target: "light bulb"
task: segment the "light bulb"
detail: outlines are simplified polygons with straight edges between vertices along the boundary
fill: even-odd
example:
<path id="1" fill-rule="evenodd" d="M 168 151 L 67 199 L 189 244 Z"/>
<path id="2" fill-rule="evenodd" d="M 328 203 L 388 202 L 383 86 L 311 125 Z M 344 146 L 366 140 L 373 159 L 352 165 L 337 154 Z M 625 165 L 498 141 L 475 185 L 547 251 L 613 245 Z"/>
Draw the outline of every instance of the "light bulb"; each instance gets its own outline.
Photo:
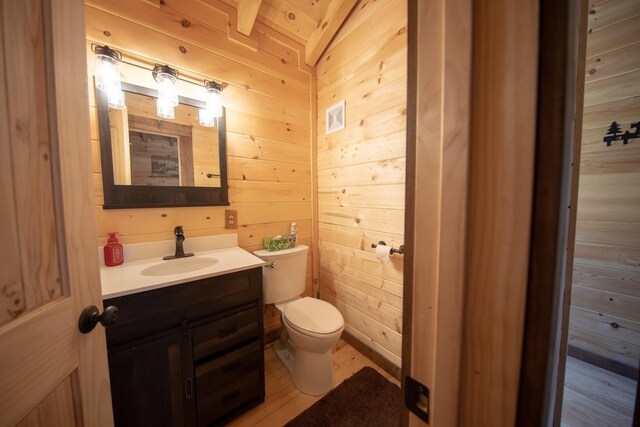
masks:
<path id="1" fill-rule="evenodd" d="M 178 96 L 175 84 L 175 78 L 169 75 L 163 74 L 158 74 L 158 99 L 162 99 L 162 100 L 172 104 L 174 106 L 178 106 Z"/>
<path id="2" fill-rule="evenodd" d="M 122 90 L 118 91 L 112 90 L 108 94 L 108 107 L 114 109 L 124 109 L 126 105 L 125 102 L 125 96 Z"/>
<path id="3" fill-rule="evenodd" d="M 199 109 L 199 124 L 205 127 L 214 127 L 215 125 L 215 116 L 209 110 L 205 109 Z"/>
<path id="4" fill-rule="evenodd" d="M 206 100 L 206 109 L 215 117 L 222 117 L 222 101 L 220 92 L 214 89 L 215 90 L 209 90 Z"/>
<path id="5" fill-rule="evenodd" d="M 158 84 L 158 97 L 156 102 L 157 108 L 157 115 L 162 118 L 173 119 L 175 116 L 174 107 L 178 106 L 178 96 L 175 84 L 178 77 L 178 71 L 166 65 L 156 65 L 152 71 L 153 76 Z"/>
<path id="6" fill-rule="evenodd" d="M 206 92 L 205 96 L 206 108 L 210 115 L 213 115 L 213 117 L 222 117 L 222 112 L 223 108 L 221 92 L 222 90 L 221 86 L 217 83 L 212 81 L 205 81 L 204 85 Z"/>
<path id="7" fill-rule="evenodd" d="M 115 98 L 117 93 L 121 92 L 121 80 L 118 65 L 120 61 L 120 54 L 106 46 L 95 46 L 95 69 L 96 87 L 100 90 L 104 91 L 110 96 Z"/>
<path id="8" fill-rule="evenodd" d="M 166 100 L 162 100 L 158 97 L 156 104 L 157 109 L 156 111 L 158 116 L 162 118 L 169 119 L 174 119 L 175 117 L 174 105 Z"/>

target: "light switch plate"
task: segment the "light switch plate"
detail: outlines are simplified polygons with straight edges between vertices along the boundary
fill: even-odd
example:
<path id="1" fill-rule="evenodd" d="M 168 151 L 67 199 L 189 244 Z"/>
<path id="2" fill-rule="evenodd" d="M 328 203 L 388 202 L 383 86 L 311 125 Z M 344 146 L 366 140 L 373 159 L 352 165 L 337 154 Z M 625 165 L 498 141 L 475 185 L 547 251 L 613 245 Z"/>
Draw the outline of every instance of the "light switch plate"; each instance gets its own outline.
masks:
<path id="1" fill-rule="evenodd" d="M 237 215 L 237 211 L 235 210 L 225 210 L 225 229 L 237 229 L 238 220 Z"/>

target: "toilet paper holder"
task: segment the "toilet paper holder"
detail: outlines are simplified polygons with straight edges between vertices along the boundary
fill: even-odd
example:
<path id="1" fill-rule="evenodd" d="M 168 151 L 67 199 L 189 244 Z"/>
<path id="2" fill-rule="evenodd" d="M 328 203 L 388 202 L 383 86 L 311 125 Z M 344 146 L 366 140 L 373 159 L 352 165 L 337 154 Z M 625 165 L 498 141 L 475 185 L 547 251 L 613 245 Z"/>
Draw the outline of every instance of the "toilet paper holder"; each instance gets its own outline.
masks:
<path id="1" fill-rule="evenodd" d="M 399 248 L 390 248 L 390 255 L 391 255 L 395 254 L 393 253 L 404 254 L 404 245 L 400 245 Z M 372 243 L 371 246 L 371 248 L 375 248 L 379 245 L 385 245 L 387 244 L 383 241 L 379 241 L 376 245 L 376 243 Z"/>

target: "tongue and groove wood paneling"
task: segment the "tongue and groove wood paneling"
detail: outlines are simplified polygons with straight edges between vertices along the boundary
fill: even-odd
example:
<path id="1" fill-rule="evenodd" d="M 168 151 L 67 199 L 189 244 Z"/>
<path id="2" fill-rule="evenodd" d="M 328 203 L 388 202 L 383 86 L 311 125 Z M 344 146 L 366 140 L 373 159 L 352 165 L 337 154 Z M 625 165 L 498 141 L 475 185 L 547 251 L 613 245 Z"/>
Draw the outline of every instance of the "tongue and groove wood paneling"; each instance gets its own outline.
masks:
<path id="1" fill-rule="evenodd" d="M 87 43 L 106 44 L 122 52 L 126 60 L 138 62 L 150 67 L 155 63 L 166 63 L 178 69 L 182 75 L 195 81 L 210 79 L 223 83 L 223 95 L 226 108 L 227 150 L 230 208 L 238 211 L 240 246 L 248 250 L 260 249 L 263 237 L 288 234 L 291 222 L 297 222 L 299 242 L 312 247 L 311 129 L 314 70 L 304 64 L 303 45 L 256 21 L 250 38 L 235 32 L 235 9 L 221 0 L 197 1 L 89 0 L 85 2 Z M 189 237 L 232 232 L 224 229 L 224 207 L 203 207 L 148 209 L 102 210 L 102 189 L 94 90 L 91 77 L 89 90 L 90 96 L 96 219 L 99 245 L 104 245 L 107 231 L 118 231 L 123 244 L 171 239 L 174 225 L 183 225 L 188 242 Z M 311 294 L 312 263 L 309 262 L 307 286 Z M 93 63 L 92 54 L 88 49 L 90 77 Z M 311 260 L 313 247 L 308 255 Z"/>
<path id="2" fill-rule="evenodd" d="M 402 305 L 402 257 L 397 255 L 386 265 L 376 259 L 370 244 L 382 240 L 396 247 L 403 243 L 406 105 L 406 5 L 404 0 L 360 0 L 315 69 L 304 64 L 304 51 L 300 42 L 266 26 L 264 20 L 258 19 L 249 38 L 235 33 L 234 10 L 227 1 L 215 0 L 196 2 L 125 0 L 86 0 L 88 42 L 108 44 L 141 64 L 167 63 L 179 69 L 184 76 L 197 80 L 207 78 L 223 82 L 227 117 L 227 154 L 231 208 L 238 210 L 240 246 L 250 250 L 260 246 L 262 237 L 288 233 L 290 222 L 298 222 L 299 241 L 312 247 L 314 182 L 317 178 L 318 232 L 319 272 L 311 272 L 313 262 L 308 262 L 308 286 L 310 290 L 312 273 L 319 277 L 321 297 L 337 305 L 345 316 L 348 331 L 399 366 L 400 360 Z M 124 243 L 169 239 L 174 225 L 183 224 L 187 237 L 228 232 L 223 227 L 224 208 L 191 208 L 103 210 L 98 138 L 93 89 L 90 85 L 94 181 L 99 244 L 104 244 L 106 231 L 118 230 Z M 324 109 L 342 98 L 347 102 L 347 128 L 332 135 L 324 135 Z M 311 153 L 313 138 L 317 138 L 317 177 Z"/>
<path id="3" fill-rule="evenodd" d="M 640 121 L 640 57 L 637 53 L 640 46 L 640 3 L 632 0 L 595 0 L 590 4 L 587 46 L 585 100 L 579 185 L 574 269 L 572 290 L 569 344 L 598 356 L 637 369 L 640 357 L 640 234 L 640 139 L 632 139 L 626 146 L 619 140 L 609 147 L 602 141 L 612 121 L 617 121 L 623 133 L 633 123 Z"/>
<path id="4" fill-rule="evenodd" d="M 406 127 L 406 59 L 407 49 L 406 26 L 406 2 L 402 0 L 361 0 L 317 64 L 318 153 L 319 286 L 320 298 L 337 305 L 344 317 L 347 331 L 395 364 L 400 365 L 402 329 L 402 293 L 403 273 L 402 256 L 396 255 L 387 264 L 377 260 L 371 244 L 382 240 L 395 247 L 404 243 L 404 199 Z M 325 135 L 325 109 L 342 100 L 346 102 L 346 126 L 343 130 Z"/>

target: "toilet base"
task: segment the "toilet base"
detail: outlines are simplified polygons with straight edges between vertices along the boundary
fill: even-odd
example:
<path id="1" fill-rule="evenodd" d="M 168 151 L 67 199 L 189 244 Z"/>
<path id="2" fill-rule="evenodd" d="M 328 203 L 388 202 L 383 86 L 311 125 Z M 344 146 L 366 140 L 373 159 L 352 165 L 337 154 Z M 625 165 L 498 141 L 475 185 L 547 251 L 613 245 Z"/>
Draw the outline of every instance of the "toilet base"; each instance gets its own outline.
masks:
<path id="1" fill-rule="evenodd" d="M 280 339 L 273 346 L 275 353 L 290 373 L 294 385 L 302 392 L 309 395 L 322 395 L 328 393 L 333 387 L 333 378 L 331 352 L 318 353 L 301 350 L 295 350 L 289 339 L 284 345 Z"/>
<path id="2" fill-rule="evenodd" d="M 283 343 L 280 339 L 274 343 L 273 348 L 274 351 L 280 360 L 289 372 L 291 376 L 294 368 L 295 360 L 295 353 L 290 342 Z"/>

